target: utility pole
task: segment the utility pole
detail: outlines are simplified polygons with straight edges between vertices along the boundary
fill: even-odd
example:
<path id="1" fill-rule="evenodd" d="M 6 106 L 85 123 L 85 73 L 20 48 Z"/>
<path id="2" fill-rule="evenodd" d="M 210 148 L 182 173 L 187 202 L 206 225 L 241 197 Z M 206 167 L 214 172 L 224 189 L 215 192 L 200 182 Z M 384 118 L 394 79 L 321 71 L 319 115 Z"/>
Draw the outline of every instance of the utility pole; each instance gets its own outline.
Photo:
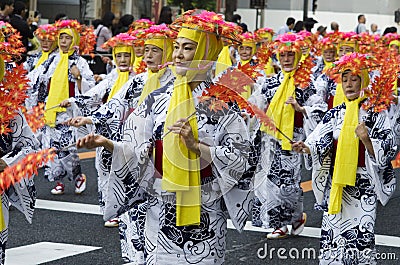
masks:
<path id="1" fill-rule="evenodd" d="M 37 9 L 37 0 L 30 0 L 29 3 L 29 17 L 34 18 L 34 14 Z"/>
<path id="2" fill-rule="evenodd" d="M 303 21 L 307 20 L 305 19 L 308 18 L 308 4 L 309 0 L 303 0 Z"/>

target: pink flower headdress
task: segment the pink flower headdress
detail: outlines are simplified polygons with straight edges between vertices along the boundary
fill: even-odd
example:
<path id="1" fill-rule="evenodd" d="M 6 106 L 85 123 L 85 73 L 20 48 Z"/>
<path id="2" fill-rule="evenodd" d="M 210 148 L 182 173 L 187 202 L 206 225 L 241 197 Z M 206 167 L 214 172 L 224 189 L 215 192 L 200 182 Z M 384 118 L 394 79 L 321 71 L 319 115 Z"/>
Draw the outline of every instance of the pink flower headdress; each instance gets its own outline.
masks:
<path id="1" fill-rule="evenodd" d="M 45 40 L 55 41 L 57 39 L 58 33 L 58 28 L 53 24 L 43 24 L 45 25 L 40 25 L 35 31 L 35 36 L 40 39 Z"/>
<path id="2" fill-rule="evenodd" d="M 137 38 L 127 33 L 121 33 L 117 35 L 108 40 L 107 42 L 102 45 L 103 50 L 104 49 L 113 48 L 117 46 L 132 46 L 134 42 L 136 39 Z"/>
<path id="3" fill-rule="evenodd" d="M 226 22 L 223 18 L 221 14 L 217 14 L 213 12 L 207 11 L 203 11 L 196 15 L 197 10 L 189 10 L 184 13 L 178 18 L 169 26 L 178 32 L 180 28 L 188 28 L 209 33 L 212 33 L 223 39 L 224 41 L 229 42 L 229 41 L 237 43 L 238 42 L 237 35 L 241 33 L 242 31 L 241 27 L 235 24 L 230 22 Z"/>
<path id="4" fill-rule="evenodd" d="M 71 29 L 75 29 L 77 32 L 79 36 L 79 47 L 74 47 L 79 50 L 80 54 L 89 54 L 94 48 L 95 43 L 96 45 L 96 34 L 95 36 L 93 27 L 88 27 L 84 25 L 83 26 L 76 20 L 60 20 L 55 23 L 55 25 L 58 29 L 59 30 L 70 28 Z"/>

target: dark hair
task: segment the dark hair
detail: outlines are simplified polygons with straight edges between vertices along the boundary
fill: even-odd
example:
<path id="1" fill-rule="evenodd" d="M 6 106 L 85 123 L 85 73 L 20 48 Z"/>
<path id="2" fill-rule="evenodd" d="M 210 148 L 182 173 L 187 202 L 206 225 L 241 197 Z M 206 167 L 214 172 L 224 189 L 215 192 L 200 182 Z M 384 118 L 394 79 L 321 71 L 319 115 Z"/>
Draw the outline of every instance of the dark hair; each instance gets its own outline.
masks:
<path id="1" fill-rule="evenodd" d="M 14 0 L 0 0 L 0 10 L 4 10 L 6 5 L 12 5 L 14 4 Z"/>
<path id="2" fill-rule="evenodd" d="M 389 27 L 385 28 L 385 29 L 382 35 L 384 36 L 385 35 L 389 33 L 397 33 L 397 28 L 395 27 Z"/>
<path id="3" fill-rule="evenodd" d="M 303 30 L 304 30 L 304 22 L 299 20 L 299 21 L 296 22 L 294 26 L 293 31 L 297 33 Z"/>
<path id="4" fill-rule="evenodd" d="M 102 18 L 102 23 L 104 26 L 109 27 L 111 26 L 113 21 L 115 17 L 115 16 L 111 11 L 107 11 Z"/>
<path id="5" fill-rule="evenodd" d="M 239 22 L 240 19 L 241 21 L 241 16 L 238 14 L 236 14 L 232 16 L 232 22 L 236 23 L 237 25 Z"/>
<path id="6" fill-rule="evenodd" d="M 22 13 L 26 8 L 26 6 L 24 2 L 20 1 L 16 1 L 14 4 L 14 7 L 13 14 L 21 15 Z"/>
<path id="7" fill-rule="evenodd" d="M 132 23 L 134 20 L 134 19 L 133 15 L 129 14 L 127 14 L 123 15 L 119 20 L 119 22 L 122 26 L 126 27 L 129 27 Z"/>
<path id="8" fill-rule="evenodd" d="M 172 22 L 172 9 L 168 6 L 163 6 L 160 12 L 159 18 L 157 24 L 159 24 L 159 25 L 164 23 L 165 24 L 171 24 Z"/>
<path id="9" fill-rule="evenodd" d="M 94 19 L 92 22 L 93 27 L 96 28 L 101 24 L 101 19 Z"/>
<path id="10" fill-rule="evenodd" d="M 68 19 L 68 16 L 64 13 L 60 13 L 56 14 L 55 18 L 55 22 L 60 21 L 58 20 L 63 20 Z"/>
<path id="11" fill-rule="evenodd" d="M 288 19 L 287 17 L 286 25 L 289 26 L 295 23 L 295 19 L 293 17 L 289 17 Z"/>
<path id="12" fill-rule="evenodd" d="M 361 14 L 359 15 L 358 16 L 358 21 L 365 15 Z"/>

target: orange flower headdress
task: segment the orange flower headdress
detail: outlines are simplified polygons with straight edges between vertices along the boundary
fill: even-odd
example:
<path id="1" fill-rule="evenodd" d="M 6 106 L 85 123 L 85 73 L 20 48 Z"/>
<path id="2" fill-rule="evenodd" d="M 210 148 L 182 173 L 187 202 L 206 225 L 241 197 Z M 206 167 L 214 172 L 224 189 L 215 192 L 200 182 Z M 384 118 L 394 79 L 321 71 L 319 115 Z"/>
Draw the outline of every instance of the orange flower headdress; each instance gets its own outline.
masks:
<path id="1" fill-rule="evenodd" d="M 197 10 L 189 10 L 184 13 L 178 18 L 170 25 L 171 28 L 177 31 L 181 28 L 188 28 L 213 34 L 217 35 L 217 38 L 223 38 L 223 40 L 227 42 L 238 43 L 239 41 L 237 35 L 239 35 L 242 30 L 240 26 L 234 25 L 230 22 L 224 20 L 221 14 L 217 14 L 213 12 L 205 11 L 201 12 L 200 14 L 196 14 Z"/>
<path id="2" fill-rule="evenodd" d="M 348 70 L 349 70 L 355 75 L 361 75 L 362 70 L 370 69 L 379 66 L 379 64 L 375 57 L 372 56 L 367 54 L 355 53 L 351 53 L 341 57 L 338 61 L 334 62 L 334 67 L 328 70 L 327 72 L 330 73 L 343 73 Z"/>
<path id="3" fill-rule="evenodd" d="M 261 28 L 257 30 L 254 32 L 257 38 L 258 39 L 260 40 L 265 39 L 269 39 L 267 40 L 272 41 L 272 38 L 274 34 L 274 32 L 272 28 L 264 27 L 266 28 Z"/>
<path id="4" fill-rule="evenodd" d="M 78 21 L 74 20 L 60 20 L 55 23 L 55 25 L 58 29 L 60 31 L 66 29 L 71 29 L 75 32 L 76 36 L 75 43 L 73 44 L 75 48 L 75 49 L 79 50 L 80 54 L 89 54 L 94 48 L 94 46 L 96 42 L 96 34 L 95 36 L 93 27 L 82 26 Z"/>
<path id="5" fill-rule="evenodd" d="M 337 47 L 339 39 L 338 40 L 339 36 L 338 34 L 327 34 L 324 38 L 319 41 L 317 45 L 317 49 L 316 53 L 319 57 L 321 55 L 323 51 L 329 49 L 333 49 L 337 50 Z"/>
<path id="6" fill-rule="evenodd" d="M 40 25 L 35 31 L 35 36 L 40 39 L 45 40 L 55 41 L 57 39 L 58 33 L 58 28 L 53 24 L 46 24 L 44 25 Z"/>
<path id="7" fill-rule="evenodd" d="M 372 35 L 366 32 L 363 32 L 358 35 L 359 52 L 362 53 L 374 53 L 377 46 L 379 46 L 380 36 L 378 35 Z"/>
<path id="8" fill-rule="evenodd" d="M 146 29 L 156 24 L 154 22 L 148 19 L 141 19 L 134 21 L 130 26 L 130 28 L 128 32 L 131 32 L 138 29 Z"/>
<path id="9" fill-rule="evenodd" d="M 358 52 L 359 50 L 359 44 L 358 46 L 359 37 L 357 33 L 353 32 L 340 32 L 339 35 L 338 50 L 339 50 L 341 46 L 348 46 L 353 47 L 355 52 Z"/>
<path id="10" fill-rule="evenodd" d="M 301 57 L 301 47 L 305 45 L 304 39 L 301 35 L 297 34 L 289 33 L 279 35 L 273 43 L 271 47 L 274 47 L 274 52 L 277 54 L 278 58 L 280 54 L 286 52 L 295 52 L 296 54 L 295 64 L 299 63 L 295 74 L 294 79 L 295 85 L 301 88 L 305 88 L 309 86 L 311 79 L 311 70 L 314 65 L 313 61 L 311 56 L 309 56 L 303 60 L 299 64 Z"/>
<path id="11" fill-rule="evenodd" d="M 137 38 L 127 33 L 121 33 L 113 37 L 103 44 L 102 47 L 104 49 L 113 48 L 117 46 L 132 46 L 134 41 L 137 39 Z"/>
<path id="12" fill-rule="evenodd" d="M 311 52 L 315 53 L 317 44 L 318 42 L 318 36 L 317 34 L 313 34 L 310 32 L 306 30 L 303 30 L 298 33 L 297 34 L 301 36 L 303 39 L 310 52 Z"/>

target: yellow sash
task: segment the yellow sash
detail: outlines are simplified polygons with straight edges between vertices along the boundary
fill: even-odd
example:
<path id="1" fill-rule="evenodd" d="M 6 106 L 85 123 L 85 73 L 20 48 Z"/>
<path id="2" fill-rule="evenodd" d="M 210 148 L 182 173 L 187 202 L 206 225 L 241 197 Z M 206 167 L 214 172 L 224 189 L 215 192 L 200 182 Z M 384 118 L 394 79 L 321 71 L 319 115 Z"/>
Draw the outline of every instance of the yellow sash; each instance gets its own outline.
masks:
<path id="1" fill-rule="evenodd" d="M 57 108 L 52 108 L 53 107 L 59 104 L 63 101 L 69 98 L 69 82 L 68 78 L 69 62 L 69 56 L 74 53 L 74 47 L 79 41 L 79 36 L 76 30 L 72 28 L 68 28 L 66 29 L 62 29 L 59 33 L 59 35 L 65 33 L 73 37 L 73 40 L 69 49 L 68 53 L 63 53 L 61 49 L 59 51 L 60 55 L 60 59 L 54 71 L 51 81 L 45 109 L 51 108 L 50 110 L 46 110 L 45 115 L 46 124 L 51 127 L 55 127 L 56 116 L 58 112 L 65 112 L 67 109 L 59 107 Z"/>
<path id="2" fill-rule="evenodd" d="M 4 219 L 3 211 L 2 196 L 4 195 L 0 195 L 0 232 L 7 228 L 7 226 Z"/>
<path id="3" fill-rule="evenodd" d="M 39 67 L 41 64 L 47 60 L 50 52 L 48 52 L 42 51 L 42 53 L 35 66 L 35 69 Z"/>
<path id="4" fill-rule="evenodd" d="M 200 174 L 200 163 L 197 154 L 189 150 L 181 140 L 179 135 L 171 133 L 166 136 L 163 142 L 163 169 L 162 188 L 164 190 L 176 193 L 176 225 L 180 226 L 196 224 L 200 223 L 201 197 Z M 179 119 L 183 117 L 187 117 L 195 111 L 194 103 L 192 97 L 192 91 L 190 87 L 187 83 L 187 77 L 178 75 L 174 84 L 174 90 L 170 102 L 164 127 L 164 134 L 169 130 L 166 128 L 173 124 Z M 198 134 L 197 119 L 190 119 L 189 123 L 192 129 L 195 139 L 198 139 Z"/>
<path id="5" fill-rule="evenodd" d="M 295 111 L 291 104 L 286 104 L 287 99 L 291 96 L 295 98 L 295 94 L 294 75 L 296 71 L 294 70 L 288 73 L 284 72 L 284 78 L 272 99 L 267 111 L 267 116 L 271 118 L 274 122 L 275 126 L 280 129 L 283 133 L 291 139 L 293 139 L 294 129 L 294 119 Z M 292 150 L 290 141 L 279 132 L 270 130 L 266 127 L 262 125 L 261 130 L 269 134 L 282 141 L 281 144 L 283 150 Z"/>
<path id="6" fill-rule="evenodd" d="M 332 187 L 330 193 L 328 212 L 330 214 L 336 214 L 340 212 L 341 206 L 343 189 L 346 185 L 353 186 L 355 185 L 356 177 L 356 173 L 358 165 L 358 156 L 363 154 L 359 154 L 359 139 L 355 134 L 355 130 L 359 122 L 358 120 L 359 114 L 359 107 L 360 101 L 364 98 L 360 98 L 350 101 L 345 97 L 346 110 L 345 112 L 343 126 L 340 133 L 337 146 L 332 182 Z"/>
<path id="7" fill-rule="evenodd" d="M 181 141 L 179 135 L 171 133 L 166 136 L 163 142 L 163 168 L 162 189 L 176 194 L 176 225 L 181 226 L 199 224 L 200 220 L 201 207 L 200 164 L 197 154 L 189 150 Z M 188 83 L 192 81 L 195 76 L 208 70 L 188 70 L 185 76 L 177 75 L 174 84 L 174 88 L 169 105 L 166 120 L 164 126 L 164 133 L 168 133 L 168 127 L 175 123 L 180 118 L 185 118 L 196 112 L 191 89 Z M 215 61 L 222 48 L 222 41 L 213 34 L 209 34 L 203 31 L 182 27 L 178 33 L 178 37 L 186 38 L 197 42 L 197 48 L 192 62 L 190 67 L 196 67 L 199 62 L 196 61 L 205 59 Z M 198 132 L 197 119 L 189 119 L 195 139 L 198 139 Z"/>

